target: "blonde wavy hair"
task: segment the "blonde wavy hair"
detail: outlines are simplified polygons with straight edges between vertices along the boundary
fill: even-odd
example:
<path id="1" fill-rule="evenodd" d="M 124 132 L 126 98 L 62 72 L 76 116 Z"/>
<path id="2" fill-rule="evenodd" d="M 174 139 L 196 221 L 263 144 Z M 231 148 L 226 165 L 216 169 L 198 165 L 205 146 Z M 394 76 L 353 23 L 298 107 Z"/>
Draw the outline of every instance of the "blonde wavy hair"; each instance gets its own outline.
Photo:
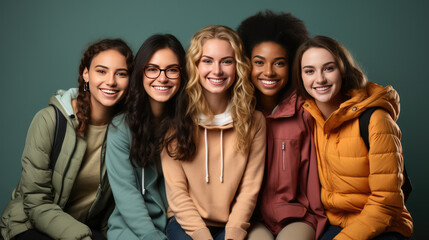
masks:
<path id="1" fill-rule="evenodd" d="M 234 128 L 237 132 L 236 139 L 236 149 L 245 154 L 249 149 L 251 144 L 250 133 L 251 127 L 253 123 L 253 115 L 255 107 L 254 87 L 249 80 L 250 70 L 250 63 L 244 52 L 241 40 L 236 32 L 227 26 L 217 25 L 211 25 L 202 29 L 193 36 L 190 46 L 186 54 L 186 66 L 189 76 L 189 80 L 186 89 L 188 96 L 189 103 L 187 113 L 196 126 L 199 122 L 199 117 L 201 113 L 213 120 L 213 115 L 202 93 L 202 89 L 199 80 L 198 64 L 201 58 L 204 42 L 210 39 L 217 39 L 224 40 L 230 43 L 234 51 L 236 66 L 236 74 L 234 83 L 229 89 L 230 100 L 232 104 L 231 113 L 234 123 Z"/>

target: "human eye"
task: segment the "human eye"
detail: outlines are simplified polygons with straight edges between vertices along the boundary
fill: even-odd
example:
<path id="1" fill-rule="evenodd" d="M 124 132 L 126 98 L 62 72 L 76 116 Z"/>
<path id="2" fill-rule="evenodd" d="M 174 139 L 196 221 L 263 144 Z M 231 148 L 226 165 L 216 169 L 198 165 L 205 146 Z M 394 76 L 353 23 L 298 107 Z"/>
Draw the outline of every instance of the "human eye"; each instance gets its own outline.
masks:
<path id="1" fill-rule="evenodd" d="M 124 71 L 120 71 L 122 72 L 119 72 L 116 74 L 120 77 L 128 77 L 128 72 Z"/>
<path id="2" fill-rule="evenodd" d="M 207 58 L 204 58 L 200 61 L 203 63 L 207 64 L 211 64 L 213 61 L 211 59 Z"/>
<path id="3" fill-rule="evenodd" d="M 170 73 L 178 73 L 179 72 L 179 68 L 177 67 L 170 67 L 172 68 L 168 68 L 167 71 Z"/>
<path id="4" fill-rule="evenodd" d="M 326 66 L 324 70 L 327 72 L 331 72 L 335 70 L 335 66 L 333 65 L 328 65 L 330 66 Z"/>
<path id="5" fill-rule="evenodd" d="M 253 62 L 255 66 L 259 66 L 257 67 L 262 66 L 264 65 L 264 62 L 260 60 L 254 60 L 254 62 Z"/>
<path id="6" fill-rule="evenodd" d="M 233 64 L 233 60 L 231 59 L 224 59 L 221 63 L 224 65 L 229 65 Z"/>
<path id="7" fill-rule="evenodd" d="M 107 72 L 103 69 L 96 69 L 96 72 L 101 74 L 105 74 Z"/>
<path id="8" fill-rule="evenodd" d="M 157 72 L 158 70 L 158 68 L 154 67 L 150 67 L 150 66 L 146 68 L 146 71 L 149 72 Z"/>
<path id="9" fill-rule="evenodd" d="M 285 61 L 281 60 L 283 61 L 278 61 L 274 63 L 274 66 L 279 67 L 285 67 L 287 65 Z"/>
<path id="10" fill-rule="evenodd" d="M 304 72 L 306 75 L 310 75 L 314 73 L 314 70 L 312 69 L 305 69 Z"/>

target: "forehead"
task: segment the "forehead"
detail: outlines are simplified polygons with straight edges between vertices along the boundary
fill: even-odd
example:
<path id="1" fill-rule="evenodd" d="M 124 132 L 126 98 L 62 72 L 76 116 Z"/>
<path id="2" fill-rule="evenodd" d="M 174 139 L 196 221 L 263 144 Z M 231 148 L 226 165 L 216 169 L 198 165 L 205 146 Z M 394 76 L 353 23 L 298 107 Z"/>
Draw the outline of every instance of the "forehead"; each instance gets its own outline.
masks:
<path id="1" fill-rule="evenodd" d="M 322 48 L 318 48 L 312 47 L 307 50 L 303 53 L 302 60 L 302 65 L 321 65 L 325 64 L 329 62 L 335 62 L 335 59 L 333 55 L 326 49 Z"/>
<path id="2" fill-rule="evenodd" d="M 109 49 L 101 52 L 94 56 L 91 61 L 91 66 L 101 65 L 110 66 L 119 66 L 127 68 L 126 65 L 126 61 L 125 56 L 124 56 L 118 51 L 113 49 Z"/>
<path id="3" fill-rule="evenodd" d="M 285 48 L 279 44 L 271 41 L 267 41 L 269 42 L 262 42 L 254 46 L 252 50 L 252 56 L 259 55 L 263 57 L 265 57 L 265 55 L 269 56 L 278 57 L 285 57 L 287 56 L 287 52 Z"/>
<path id="4" fill-rule="evenodd" d="M 202 54 L 207 56 L 214 57 L 219 57 L 221 58 L 229 56 L 231 57 L 234 56 L 234 50 L 229 42 L 225 40 L 215 38 L 213 39 L 209 39 L 205 41 L 202 47 Z"/>
<path id="5" fill-rule="evenodd" d="M 163 65 L 178 64 L 179 62 L 177 55 L 169 48 L 164 48 L 156 51 L 152 56 L 149 61 L 149 63 L 159 65 Z"/>

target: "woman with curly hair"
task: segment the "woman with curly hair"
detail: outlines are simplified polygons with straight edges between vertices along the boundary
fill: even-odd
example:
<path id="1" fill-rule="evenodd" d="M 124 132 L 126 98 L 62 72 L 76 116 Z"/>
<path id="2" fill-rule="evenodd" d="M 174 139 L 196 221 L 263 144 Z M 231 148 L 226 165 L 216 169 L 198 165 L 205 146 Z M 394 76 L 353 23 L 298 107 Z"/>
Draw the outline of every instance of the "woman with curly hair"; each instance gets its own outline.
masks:
<path id="1" fill-rule="evenodd" d="M 245 239 L 250 218 L 254 210 L 263 176 L 266 143 L 265 120 L 262 114 L 254 109 L 253 87 L 249 80 L 249 63 L 242 49 L 241 40 L 233 30 L 225 26 L 213 25 L 202 29 L 194 35 L 186 55 L 189 80 L 186 88 L 188 95 L 188 107 L 185 117 L 183 126 L 177 125 L 177 130 L 173 132 L 161 157 L 166 185 L 167 197 L 171 210 L 169 222 L 167 226 L 167 235 L 169 239 Z"/>
<path id="2" fill-rule="evenodd" d="M 105 39 L 90 45 L 83 55 L 79 69 L 79 75 L 78 79 L 79 87 L 66 90 L 59 90 L 51 97 L 49 102 L 50 106 L 38 112 L 30 125 L 22 158 L 22 165 L 23 169 L 21 179 L 13 194 L 12 199 L 3 212 L 0 226 L 3 239 L 105 239 L 107 228 L 107 220 L 114 207 L 113 199 L 108 181 L 104 162 L 105 152 L 105 137 L 108 125 L 112 118 L 121 111 L 124 104 L 128 86 L 129 74 L 132 70 L 133 64 L 133 56 L 132 52 L 125 42 L 119 39 Z M 60 141 L 57 137 L 55 128 L 63 117 L 65 122 L 65 135 L 56 158 L 54 142 Z"/>
<path id="3" fill-rule="evenodd" d="M 384 87 L 368 81 L 362 71 L 358 68 L 349 52 L 339 43 L 330 37 L 316 36 L 302 44 L 297 51 L 293 72 L 298 89 L 306 99 L 304 107 L 315 119 L 314 135 L 318 158 L 318 166 L 321 185 L 321 200 L 325 209 L 330 225 L 320 239 L 326 240 L 335 239 L 409 239 L 413 231 L 413 221 L 404 203 L 404 197 L 401 187 L 403 183 L 403 160 L 400 130 L 396 123 L 400 109 L 398 93 L 390 86 Z M 362 113 L 373 110 L 368 126 L 368 149 L 361 135 L 359 120 Z"/>
<path id="4" fill-rule="evenodd" d="M 109 128 L 107 141 L 106 164 L 109 179 L 116 204 L 115 208 L 109 220 L 108 239 L 125 239 L 130 240 L 137 239 L 160 240 L 167 239 L 165 232 L 167 221 L 167 202 L 159 155 L 162 148 L 163 140 L 167 130 L 173 127 L 173 121 L 175 114 L 183 103 L 181 98 L 186 97 L 185 90 L 187 79 L 185 68 L 185 52 L 181 44 L 172 34 L 157 34 L 150 37 L 142 44 L 135 58 L 135 67 L 130 80 L 129 97 L 125 114 L 116 117 Z"/>
<path id="5" fill-rule="evenodd" d="M 256 223 L 248 239 L 298 239 L 307 240 L 318 238 L 323 231 L 326 223 L 326 219 L 320 199 L 320 186 L 318 176 L 315 149 L 312 133 L 313 119 L 302 107 L 304 101 L 296 92 L 291 76 L 290 69 L 297 49 L 301 43 L 308 39 L 308 33 L 302 21 L 287 13 L 281 13 L 277 14 L 270 11 L 265 11 L 249 17 L 240 24 L 237 31 L 242 39 L 247 55 L 251 61 L 251 80 L 256 89 L 257 109 L 263 112 L 266 118 L 267 128 L 267 152 L 264 183 L 261 190 L 258 207 L 260 216 L 264 224 Z M 256 217 L 256 222 L 261 221 Z"/>

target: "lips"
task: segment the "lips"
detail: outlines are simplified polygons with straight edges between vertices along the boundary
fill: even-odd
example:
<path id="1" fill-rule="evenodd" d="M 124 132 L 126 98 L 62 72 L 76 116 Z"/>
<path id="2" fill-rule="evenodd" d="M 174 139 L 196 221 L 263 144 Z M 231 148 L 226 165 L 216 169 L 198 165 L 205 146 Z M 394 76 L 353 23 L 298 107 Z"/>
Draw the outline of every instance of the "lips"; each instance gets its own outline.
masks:
<path id="1" fill-rule="evenodd" d="M 156 91 L 161 92 L 166 92 L 171 89 L 171 86 L 152 86 Z"/>
<path id="2" fill-rule="evenodd" d="M 258 79 L 264 87 L 271 88 L 275 87 L 280 80 L 278 79 L 259 79 L 261 78 Z"/>
<path id="3" fill-rule="evenodd" d="M 320 93 L 324 93 L 328 91 L 329 91 L 329 89 L 333 86 L 331 85 L 326 85 L 324 86 L 315 87 L 313 88 L 316 92 Z"/>
<path id="4" fill-rule="evenodd" d="M 209 82 L 213 85 L 222 85 L 226 80 L 226 78 L 208 78 Z"/>
<path id="5" fill-rule="evenodd" d="M 100 88 L 100 92 L 101 90 L 105 95 L 112 96 L 116 95 L 119 91 L 120 90 L 108 89 Z"/>

